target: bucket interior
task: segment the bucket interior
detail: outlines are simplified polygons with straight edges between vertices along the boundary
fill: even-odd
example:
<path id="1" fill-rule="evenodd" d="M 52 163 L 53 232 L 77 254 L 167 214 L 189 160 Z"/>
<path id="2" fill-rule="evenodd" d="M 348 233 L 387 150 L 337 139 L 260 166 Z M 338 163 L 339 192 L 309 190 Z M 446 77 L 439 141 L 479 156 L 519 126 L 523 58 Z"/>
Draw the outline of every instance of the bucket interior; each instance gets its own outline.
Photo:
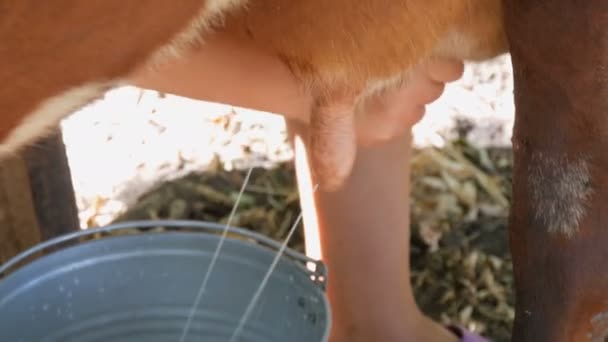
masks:
<path id="1" fill-rule="evenodd" d="M 188 318 L 194 312 L 185 341 L 229 341 L 247 307 L 274 259 L 276 251 L 246 240 L 230 237 L 224 243 L 197 308 L 192 312 L 192 307 L 220 238 L 217 234 L 186 231 L 167 231 L 167 232 L 112 236 L 83 242 L 54 251 L 19 268 L 0 281 L 0 341 L 51 341 L 74 342 L 111 341 L 153 342 L 179 341 Z M 310 342 L 327 340 L 330 322 L 329 306 L 322 286 L 314 281 L 314 274 L 300 263 L 286 255 L 280 259 L 236 341 L 267 342 L 277 341 Z"/>

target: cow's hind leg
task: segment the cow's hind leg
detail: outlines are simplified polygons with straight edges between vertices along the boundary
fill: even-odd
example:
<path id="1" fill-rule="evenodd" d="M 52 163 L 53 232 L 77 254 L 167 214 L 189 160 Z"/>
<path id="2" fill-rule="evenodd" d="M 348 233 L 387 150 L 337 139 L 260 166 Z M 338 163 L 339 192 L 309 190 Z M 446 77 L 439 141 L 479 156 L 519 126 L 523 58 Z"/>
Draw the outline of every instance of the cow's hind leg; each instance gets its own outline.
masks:
<path id="1" fill-rule="evenodd" d="M 513 341 L 604 341 L 608 333 L 608 0 L 575 0 L 506 0 L 505 4 L 507 25 L 515 77 L 516 118 L 513 138 L 514 154 L 513 199 L 510 222 L 510 240 L 514 264 L 516 295 L 516 312 Z"/>

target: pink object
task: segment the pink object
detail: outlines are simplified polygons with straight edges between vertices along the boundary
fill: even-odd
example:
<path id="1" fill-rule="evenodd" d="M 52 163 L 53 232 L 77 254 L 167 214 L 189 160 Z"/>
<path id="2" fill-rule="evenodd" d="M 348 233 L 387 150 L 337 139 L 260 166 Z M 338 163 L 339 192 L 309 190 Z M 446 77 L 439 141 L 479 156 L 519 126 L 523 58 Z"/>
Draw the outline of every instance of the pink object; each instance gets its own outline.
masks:
<path id="1" fill-rule="evenodd" d="M 489 340 L 471 332 L 459 326 L 448 326 L 447 328 L 460 338 L 460 342 L 489 342 Z"/>

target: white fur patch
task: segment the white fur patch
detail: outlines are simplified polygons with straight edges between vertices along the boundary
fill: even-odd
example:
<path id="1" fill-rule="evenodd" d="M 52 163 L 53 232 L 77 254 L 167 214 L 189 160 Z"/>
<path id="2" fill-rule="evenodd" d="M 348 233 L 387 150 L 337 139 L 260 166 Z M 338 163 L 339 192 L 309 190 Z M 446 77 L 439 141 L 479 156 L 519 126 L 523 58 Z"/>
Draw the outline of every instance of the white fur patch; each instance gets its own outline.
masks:
<path id="1" fill-rule="evenodd" d="M 590 333 L 589 331 L 588 337 L 589 341 L 594 342 L 604 342 L 608 336 L 608 312 L 601 312 L 592 317 L 591 321 L 592 329 Z"/>
<path id="2" fill-rule="evenodd" d="M 246 0 L 207 0 L 207 4 L 206 6 L 209 12 L 214 15 L 221 13 L 227 10 L 231 10 L 239 6 L 240 6 L 246 2 Z"/>
<path id="3" fill-rule="evenodd" d="M 434 50 L 434 55 L 446 58 L 467 59 L 474 55 L 478 47 L 473 37 L 458 31 L 451 31 L 442 39 Z"/>
<path id="4" fill-rule="evenodd" d="M 101 82 L 91 83 L 78 87 L 70 89 L 54 97 L 47 99 L 40 104 L 35 111 L 24 117 L 22 121 L 8 136 L 0 145 L 0 156 L 14 153 L 23 147 L 34 142 L 50 132 L 59 124 L 62 119 L 74 111 L 103 95 L 108 90 L 121 84 L 117 81 L 111 81 L 109 82 Z"/>
<path id="5" fill-rule="evenodd" d="M 188 48 L 197 44 L 203 42 L 203 34 L 209 31 L 213 25 L 221 24 L 224 15 L 227 11 L 232 10 L 246 3 L 247 0 L 200 0 L 206 4 L 200 8 L 198 13 L 194 15 L 192 20 L 185 29 L 180 32 L 166 45 L 154 54 L 151 59 L 151 65 L 154 66 L 170 58 L 178 58 L 183 55 Z"/>
<path id="6" fill-rule="evenodd" d="M 360 98 L 360 101 L 364 100 L 365 98 L 370 97 L 382 92 L 399 86 L 407 82 L 409 73 L 407 71 L 402 74 L 397 75 L 385 80 L 379 80 L 368 82 L 364 91 Z"/>
<path id="7" fill-rule="evenodd" d="M 536 152 L 532 156 L 529 167 L 528 179 L 531 195 L 531 205 L 533 209 L 535 218 L 539 221 L 548 229 L 549 233 L 558 233 L 570 238 L 578 231 L 579 224 L 586 211 L 586 203 L 592 193 L 590 183 L 591 179 L 588 162 L 584 157 L 570 158 L 564 156 L 548 155 Z"/>

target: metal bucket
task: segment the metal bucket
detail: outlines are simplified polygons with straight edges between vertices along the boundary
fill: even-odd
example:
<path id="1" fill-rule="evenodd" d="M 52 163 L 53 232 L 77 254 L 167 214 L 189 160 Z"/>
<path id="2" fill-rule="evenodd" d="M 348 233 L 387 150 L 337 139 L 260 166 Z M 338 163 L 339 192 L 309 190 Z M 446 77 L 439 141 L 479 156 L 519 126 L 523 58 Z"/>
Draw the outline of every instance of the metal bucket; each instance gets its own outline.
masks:
<path id="1" fill-rule="evenodd" d="M 51 341 L 72 342 L 112 341 L 147 342 L 179 341 L 206 272 L 218 243 L 223 226 L 199 221 L 137 221 L 116 224 L 102 228 L 86 230 L 47 241 L 15 257 L 0 268 L 0 319 L 0 341 L 23 342 Z M 236 341 L 246 342 L 314 342 L 328 340 L 330 321 L 329 306 L 324 292 L 326 276 L 323 264 L 287 248 L 269 279 Z M 184 341 L 229 341 L 280 247 L 275 241 L 243 229 L 230 228 L 200 302 L 191 321 L 189 331 Z M 140 228 L 149 228 L 143 234 Z M 48 253 L 36 258 L 42 252 Z"/>

